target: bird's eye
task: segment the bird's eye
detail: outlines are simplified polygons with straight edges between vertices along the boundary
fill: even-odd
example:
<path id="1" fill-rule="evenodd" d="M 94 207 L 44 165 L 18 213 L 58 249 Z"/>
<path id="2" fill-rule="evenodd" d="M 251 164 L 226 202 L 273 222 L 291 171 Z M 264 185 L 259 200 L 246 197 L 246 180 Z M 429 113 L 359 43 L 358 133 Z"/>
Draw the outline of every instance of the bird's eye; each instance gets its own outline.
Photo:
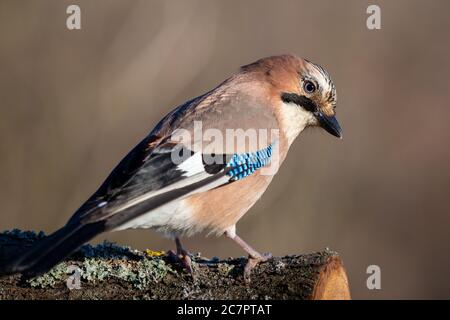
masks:
<path id="1" fill-rule="evenodd" d="M 316 86 L 313 82 L 309 81 L 305 81 L 303 87 L 305 91 L 305 92 L 310 94 L 316 91 Z"/>

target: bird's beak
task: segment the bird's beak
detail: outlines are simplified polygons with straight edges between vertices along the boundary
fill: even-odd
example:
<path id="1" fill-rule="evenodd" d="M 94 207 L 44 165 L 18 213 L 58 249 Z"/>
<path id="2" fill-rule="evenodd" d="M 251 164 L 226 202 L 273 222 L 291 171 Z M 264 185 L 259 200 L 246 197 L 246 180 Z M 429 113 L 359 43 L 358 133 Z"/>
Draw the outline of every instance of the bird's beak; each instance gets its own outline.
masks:
<path id="1" fill-rule="evenodd" d="M 342 138 L 342 130 L 335 116 L 328 116 L 319 111 L 318 111 L 314 113 L 314 114 L 318 121 L 320 126 L 324 129 L 329 133 L 339 138 Z"/>

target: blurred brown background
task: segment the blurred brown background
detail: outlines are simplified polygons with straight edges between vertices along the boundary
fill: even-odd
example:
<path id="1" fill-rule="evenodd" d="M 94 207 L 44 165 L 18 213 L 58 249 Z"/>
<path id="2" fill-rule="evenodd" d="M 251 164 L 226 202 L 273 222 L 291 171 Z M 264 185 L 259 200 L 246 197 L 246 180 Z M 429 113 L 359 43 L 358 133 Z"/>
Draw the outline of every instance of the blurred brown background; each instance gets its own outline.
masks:
<path id="1" fill-rule="evenodd" d="M 212 88 L 243 65 L 264 56 L 292 52 L 323 65 L 332 75 L 338 89 L 338 117 L 344 129 L 344 138 L 341 142 L 320 130 L 311 130 L 301 135 L 277 177 L 263 198 L 238 224 L 239 234 L 258 249 L 280 255 L 314 251 L 329 247 L 340 252 L 346 265 L 354 298 L 450 298 L 450 282 L 447 277 L 450 261 L 450 152 L 449 148 L 450 120 L 449 91 L 450 43 L 448 39 L 450 2 L 444 1 L 193 1 L 30 1 L 0 0 L 0 191 L 1 199 L 0 230 L 18 228 L 50 232 L 63 225 L 78 206 L 95 190 L 118 161 L 173 107 Z M 107 234 L 95 240 L 107 239 L 136 247 L 168 250 L 173 243 L 147 229 Z M 226 238 L 204 238 L 199 236 L 185 241 L 188 248 L 208 256 L 240 256 L 244 253 Z M 82 30 L 69 31 L 66 27 L 66 7 L 73 2 L 81 6 Z M 371 31 L 366 28 L 366 6 L 376 3 L 381 6 L 382 30 Z M 381 290 L 369 291 L 366 286 L 366 267 L 372 264 L 380 265 L 382 274 Z"/>

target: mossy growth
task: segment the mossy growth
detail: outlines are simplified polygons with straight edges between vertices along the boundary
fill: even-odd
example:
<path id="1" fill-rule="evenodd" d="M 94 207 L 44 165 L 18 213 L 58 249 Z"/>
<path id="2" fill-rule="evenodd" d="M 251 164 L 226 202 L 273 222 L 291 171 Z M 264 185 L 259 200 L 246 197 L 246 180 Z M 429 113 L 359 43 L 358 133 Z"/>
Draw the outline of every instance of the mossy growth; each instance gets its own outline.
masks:
<path id="1" fill-rule="evenodd" d="M 94 246 L 86 245 L 45 274 L 28 280 L 24 283 L 22 275 L 18 274 L 0 278 L 0 299 L 15 299 L 19 298 L 38 299 L 310 299 L 320 276 L 324 276 L 323 268 L 333 262 L 333 266 L 342 265 L 336 253 L 328 249 L 310 254 L 275 257 L 255 268 L 252 272 L 250 285 L 243 280 L 244 267 L 247 261 L 247 257 L 221 259 L 217 256 L 210 259 L 204 257 L 199 254 L 191 256 L 194 268 L 194 279 L 189 275 L 180 261 L 172 255 L 150 250 L 140 251 L 107 242 Z M 33 242 L 44 236 L 43 233 L 25 232 L 14 230 L 0 233 L 0 263 L 20 250 L 25 250 L 31 246 Z M 72 288 L 82 290 L 68 290 Z"/>
<path id="2" fill-rule="evenodd" d="M 174 272 L 164 259 L 164 254 L 161 252 L 148 250 L 145 252 L 138 251 L 125 246 L 121 246 L 111 242 L 105 241 L 102 243 L 94 246 L 89 244 L 84 245 L 76 252 L 69 257 L 68 260 L 61 262 L 46 273 L 25 281 L 32 287 L 37 288 L 54 288 L 62 285 L 66 285 L 66 282 L 75 271 L 79 276 L 82 283 L 96 283 L 113 279 L 125 282 L 138 289 L 145 289 L 151 284 L 159 281 L 165 277 L 168 272 Z M 45 237 L 45 232 L 36 233 L 31 231 L 22 231 L 15 229 L 0 233 L 0 244 L 13 242 L 30 243 Z M 155 254 L 148 254 L 148 252 L 154 252 Z"/>
<path id="3" fill-rule="evenodd" d="M 163 279 L 168 272 L 172 272 L 170 265 L 166 264 L 164 260 L 160 258 L 148 258 L 144 257 L 137 261 L 129 260 L 104 259 L 95 257 L 96 258 L 86 258 L 82 261 L 66 261 L 59 264 L 47 273 L 28 280 L 27 281 L 32 287 L 43 288 L 49 287 L 53 288 L 67 281 L 71 274 L 67 270 L 77 270 L 81 281 L 94 284 L 100 282 L 113 279 L 125 281 L 127 283 L 138 289 L 145 289 L 150 285 Z"/>
<path id="4" fill-rule="evenodd" d="M 227 276 L 235 267 L 235 266 L 230 264 L 224 263 L 218 263 L 217 268 L 220 274 L 224 276 Z"/>

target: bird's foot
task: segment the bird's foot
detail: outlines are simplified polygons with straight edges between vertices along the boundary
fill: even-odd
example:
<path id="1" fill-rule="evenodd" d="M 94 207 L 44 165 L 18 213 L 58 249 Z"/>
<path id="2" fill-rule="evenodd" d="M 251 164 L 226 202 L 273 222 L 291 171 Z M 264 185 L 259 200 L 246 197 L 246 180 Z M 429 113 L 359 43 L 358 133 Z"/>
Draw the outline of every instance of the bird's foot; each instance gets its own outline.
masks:
<path id="1" fill-rule="evenodd" d="M 265 254 L 249 255 L 249 256 L 248 260 L 244 268 L 244 279 L 246 283 L 250 283 L 250 279 L 251 271 L 259 264 L 267 261 L 272 258 L 272 254 L 268 253 L 263 253 Z"/>
<path id="2" fill-rule="evenodd" d="M 194 273 L 193 270 L 193 266 L 192 261 L 188 252 L 183 250 L 184 251 L 176 253 L 171 250 L 169 250 L 167 254 L 171 260 L 181 263 L 186 271 L 190 274 L 193 279 L 195 279 Z"/>
<path id="3" fill-rule="evenodd" d="M 249 284 L 250 280 L 250 275 L 252 270 L 260 263 L 265 262 L 271 258 L 272 258 L 272 254 L 268 253 L 262 254 L 257 251 L 236 234 L 235 230 L 235 226 L 233 225 L 225 231 L 225 235 L 229 238 L 236 242 L 241 248 L 249 254 L 249 257 L 247 263 L 244 268 L 244 281 Z"/>
<path id="4" fill-rule="evenodd" d="M 183 265 L 188 273 L 190 274 L 193 279 L 195 279 L 193 270 L 193 266 L 191 258 L 188 252 L 184 251 L 179 255 L 179 256 Z"/>

